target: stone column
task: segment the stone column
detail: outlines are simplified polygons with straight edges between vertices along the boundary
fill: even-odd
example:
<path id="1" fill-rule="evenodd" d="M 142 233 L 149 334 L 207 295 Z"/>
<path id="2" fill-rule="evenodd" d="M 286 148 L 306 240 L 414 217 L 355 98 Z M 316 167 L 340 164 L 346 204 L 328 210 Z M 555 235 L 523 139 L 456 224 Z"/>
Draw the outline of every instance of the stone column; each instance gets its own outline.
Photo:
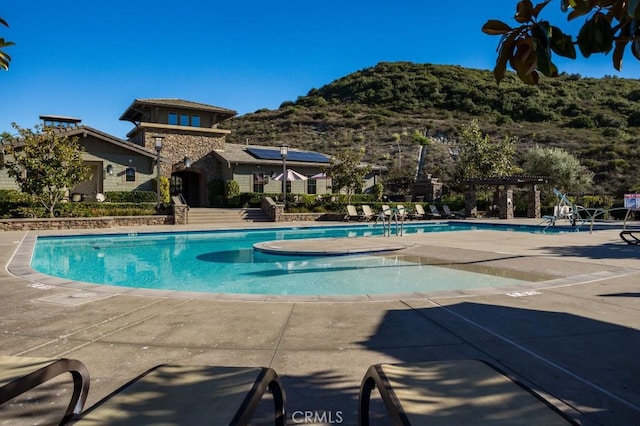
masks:
<path id="1" fill-rule="evenodd" d="M 527 218 L 541 218 L 541 208 L 540 191 L 538 190 L 536 185 L 533 185 L 531 189 L 528 194 L 528 201 Z"/>
<path id="2" fill-rule="evenodd" d="M 188 213 L 189 207 L 183 204 L 179 205 L 174 204 L 173 208 L 174 212 L 174 225 L 184 225 L 188 224 Z"/>
<path id="3" fill-rule="evenodd" d="M 476 190 L 470 189 L 465 192 L 465 213 L 467 217 L 477 217 L 477 195 Z"/>
<path id="4" fill-rule="evenodd" d="M 513 219 L 514 216 L 513 211 L 513 190 L 506 187 L 505 189 L 499 191 L 499 202 L 498 200 L 499 218 L 502 219 Z"/>

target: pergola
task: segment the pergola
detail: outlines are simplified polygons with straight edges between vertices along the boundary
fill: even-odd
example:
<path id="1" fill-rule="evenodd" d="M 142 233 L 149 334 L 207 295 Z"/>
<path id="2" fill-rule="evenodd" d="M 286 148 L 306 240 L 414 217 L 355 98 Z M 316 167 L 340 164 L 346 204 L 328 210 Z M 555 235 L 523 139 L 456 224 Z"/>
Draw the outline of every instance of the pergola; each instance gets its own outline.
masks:
<path id="1" fill-rule="evenodd" d="M 530 186 L 529 197 L 529 202 L 527 212 L 527 217 L 532 218 L 541 218 L 540 205 L 540 192 L 537 186 L 540 184 L 545 184 L 549 182 L 549 177 L 541 176 L 496 176 L 468 179 L 464 181 L 468 188 L 465 194 L 465 208 L 467 216 L 472 217 L 477 215 L 477 203 L 476 186 L 495 186 L 498 197 L 497 207 L 498 211 L 498 217 L 502 219 L 510 219 L 514 218 L 513 211 L 513 186 L 520 187 Z"/>

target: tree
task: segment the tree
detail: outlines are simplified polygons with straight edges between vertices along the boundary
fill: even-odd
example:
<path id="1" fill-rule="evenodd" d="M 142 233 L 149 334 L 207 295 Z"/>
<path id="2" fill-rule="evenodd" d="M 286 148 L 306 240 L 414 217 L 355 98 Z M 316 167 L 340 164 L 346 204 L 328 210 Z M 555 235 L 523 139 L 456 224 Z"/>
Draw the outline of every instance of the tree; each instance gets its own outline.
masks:
<path id="1" fill-rule="evenodd" d="M 558 70 L 551 60 L 554 54 L 572 59 L 576 59 L 576 44 L 584 57 L 588 58 L 595 53 L 607 53 L 613 49 L 612 59 L 614 68 L 620 72 L 625 49 L 629 46 L 632 54 L 640 61 L 640 2 L 625 0 L 560 0 L 561 11 L 568 13 L 568 21 L 585 16 L 585 21 L 574 41 L 572 36 L 564 33 L 548 21 L 538 19 L 539 14 L 551 0 L 545 1 L 534 6 L 530 0 L 520 0 L 516 6 L 515 21 L 521 25 L 513 28 L 502 21 L 490 19 L 482 27 L 483 32 L 490 35 L 501 35 L 501 40 L 498 46 L 498 56 L 493 73 L 497 82 L 501 81 L 505 74 L 507 62 L 523 82 L 534 85 L 538 83 L 539 72 L 548 77 L 558 76 Z"/>
<path id="2" fill-rule="evenodd" d="M 351 194 L 361 190 L 365 179 L 366 175 L 372 171 L 371 166 L 362 164 L 362 159 L 365 153 L 364 147 L 359 150 L 355 151 L 350 149 L 344 149 L 332 158 L 326 172 L 328 176 L 332 179 L 332 188 L 337 190 L 346 189 L 348 198 L 348 203 L 351 203 Z"/>
<path id="3" fill-rule="evenodd" d="M 4 48 L 14 45 L 15 43 L 8 41 L 1 37 L 0 38 L 0 69 L 8 70 L 9 66 L 9 62 L 11 61 L 11 57 L 4 52 Z M 0 18 L 0 24 L 8 28 L 9 26 L 7 22 L 4 19 Z"/>
<path id="4" fill-rule="evenodd" d="M 415 181 L 415 173 L 413 169 L 408 167 L 404 167 L 392 166 L 388 171 L 385 178 L 385 183 L 392 188 L 391 189 L 396 191 L 404 195 L 408 192 Z"/>
<path id="5" fill-rule="evenodd" d="M 562 149 L 554 147 L 550 148 L 544 148 L 537 146 L 525 152 L 523 156 L 524 163 L 523 168 L 527 174 L 538 176 L 548 176 L 552 184 L 563 192 L 568 193 L 580 193 L 590 188 L 593 182 L 593 178 L 594 174 L 581 164 L 579 160 L 568 152 Z"/>
<path id="6" fill-rule="evenodd" d="M 10 147 L 10 153 L 13 159 L 6 161 L 9 176 L 15 179 L 22 191 L 33 196 L 48 212 L 50 217 L 54 217 L 55 207 L 68 195 L 68 191 L 80 183 L 91 178 L 89 168 L 83 165 L 82 158 L 82 151 L 77 138 L 70 138 L 51 128 L 44 128 L 41 132 L 38 126 L 35 131 L 21 127 L 13 122 L 13 126 L 18 132 L 18 136 L 2 134 L 2 143 L 8 143 Z"/>
<path id="7" fill-rule="evenodd" d="M 483 135 L 476 120 L 473 120 L 462 128 L 459 140 L 460 153 L 456 163 L 456 174 L 459 180 L 474 178 L 485 177 L 506 176 L 517 172 L 517 168 L 513 163 L 516 147 L 515 138 L 506 136 L 502 141 L 496 142 L 492 142 L 488 135 Z"/>

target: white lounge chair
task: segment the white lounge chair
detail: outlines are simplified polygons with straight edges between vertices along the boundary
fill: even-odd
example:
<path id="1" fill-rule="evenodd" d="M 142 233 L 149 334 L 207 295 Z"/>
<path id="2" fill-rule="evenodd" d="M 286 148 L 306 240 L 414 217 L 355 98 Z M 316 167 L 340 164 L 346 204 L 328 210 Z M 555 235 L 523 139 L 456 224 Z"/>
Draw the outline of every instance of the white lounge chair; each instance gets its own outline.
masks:
<path id="1" fill-rule="evenodd" d="M 363 213 L 362 215 L 362 219 L 368 221 L 375 219 L 375 216 L 371 209 L 369 205 L 362 205 L 361 208 Z"/>
<path id="2" fill-rule="evenodd" d="M 355 206 L 351 205 L 346 205 L 347 210 L 347 214 L 345 216 L 345 220 L 362 220 L 362 217 L 358 213 Z"/>
<path id="3" fill-rule="evenodd" d="M 404 220 L 408 218 L 408 216 L 407 209 L 402 205 L 398 204 L 396 207 L 397 219 L 400 220 Z"/>
<path id="4" fill-rule="evenodd" d="M 417 219 L 422 219 L 426 218 L 426 213 L 422 205 L 420 204 L 415 204 L 414 207 L 414 211 L 412 215 L 412 218 Z"/>

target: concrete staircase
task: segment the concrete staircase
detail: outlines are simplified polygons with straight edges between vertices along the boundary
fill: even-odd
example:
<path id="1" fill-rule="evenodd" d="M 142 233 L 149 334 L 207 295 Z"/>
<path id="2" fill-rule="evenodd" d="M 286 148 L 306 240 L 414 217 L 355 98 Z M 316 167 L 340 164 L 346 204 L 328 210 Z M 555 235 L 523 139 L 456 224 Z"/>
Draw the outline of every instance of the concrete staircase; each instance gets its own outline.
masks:
<path id="1" fill-rule="evenodd" d="M 235 209 L 229 208 L 190 208 L 188 215 L 188 224 L 231 224 L 235 223 L 240 224 L 248 222 L 270 222 L 269 217 L 259 208 L 239 208 Z"/>

